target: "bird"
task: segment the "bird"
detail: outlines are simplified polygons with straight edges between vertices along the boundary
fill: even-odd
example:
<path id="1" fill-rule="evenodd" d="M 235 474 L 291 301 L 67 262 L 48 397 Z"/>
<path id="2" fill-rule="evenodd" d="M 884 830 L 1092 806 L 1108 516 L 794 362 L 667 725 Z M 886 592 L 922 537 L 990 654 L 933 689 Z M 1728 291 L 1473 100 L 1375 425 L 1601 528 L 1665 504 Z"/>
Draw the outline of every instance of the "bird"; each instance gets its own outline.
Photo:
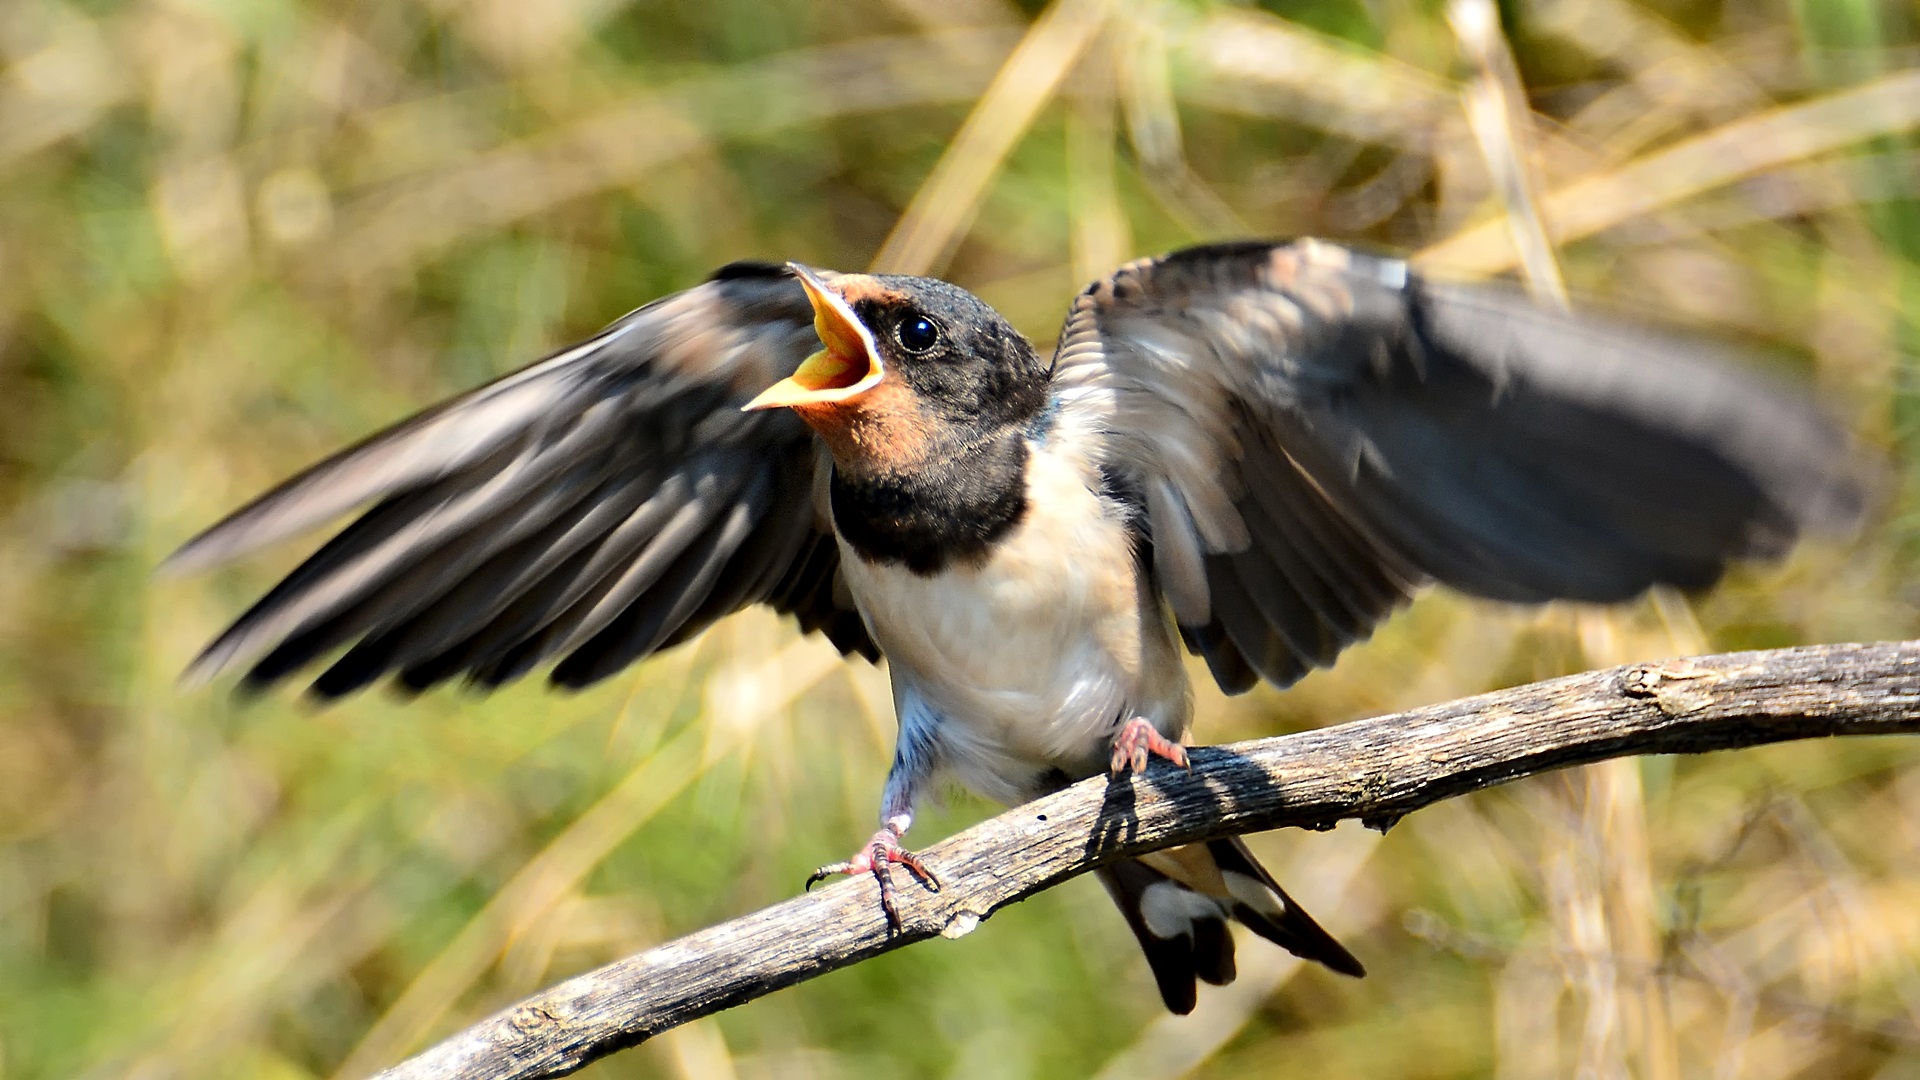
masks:
<path id="1" fill-rule="evenodd" d="M 944 280 L 741 261 L 630 313 L 591 338 L 387 428 L 293 476 L 182 545 L 166 567 L 199 571 L 357 513 L 196 656 L 191 679 L 242 667 L 241 687 L 260 691 L 325 660 L 309 691 L 331 700 L 384 680 L 413 693 L 455 678 L 488 690 L 545 667 L 558 688 L 587 687 L 749 605 L 768 605 L 848 654 L 887 664 L 899 729 L 873 838 L 812 877 L 872 876 L 888 926 L 899 927 L 897 869 L 929 890 L 941 881 L 903 841 L 930 786 L 947 779 L 1000 804 L 1018 804 L 1085 778 L 1186 765 L 1194 711 L 1188 655 L 1228 694 L 1289 685 L 1338 657 L 1429 584 L 1514 604 L 1627 601 L 1656 586 L 1706 589 L 1736 560 L 1778 558 L 1805 535 L 1846 536 L 1871 510 L 1874 486 L 1860 445 L 1800 388 L 1756 372 L 1734 347 L 1630 318 L 1544 306 L 1510 283 L 1443 281 L 1384 254 L 1302 239 L 1207 244 L 1125 264 L 1072 298 L 1056 347 L 1045 355 L 978 296 Z M 1362 962 L 1297 905 L 1236 837 L 1116 861 L 1095 871 L 1141 946 L 1164 1004 L 1177 1014 L 1236 972 L 1232 922 L 1334 972 L 1361 977 Z"/>

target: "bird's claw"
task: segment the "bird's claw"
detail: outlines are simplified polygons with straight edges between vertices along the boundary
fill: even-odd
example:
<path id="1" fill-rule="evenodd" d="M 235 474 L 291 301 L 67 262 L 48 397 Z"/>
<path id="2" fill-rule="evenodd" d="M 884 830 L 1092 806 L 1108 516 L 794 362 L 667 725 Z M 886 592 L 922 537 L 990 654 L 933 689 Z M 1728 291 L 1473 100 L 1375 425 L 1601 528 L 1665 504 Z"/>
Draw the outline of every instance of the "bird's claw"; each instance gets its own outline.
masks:
<path id="1" fill-rule="evenodd" d="M 1184 769 L 1192 770 L 1185 746 L 1166 738 L 1146 718 L 1136 717 L 1127 722 L 1115 737 L 1110 762 L 1110 771 L 1114 776 L 1129 772 L 1144 773 L 1151 757 L 1163 758 Z"/>
<path id="2" fill-rule="evenodd" d="M 805 881 L 806 890 L 833 875 L 871 873 L 879 887 L 882 908 L 890 928 L 896 931 L 902 928 L 896 905 L 892 866 L 904 866 L 920 884 L 932 892 L 940 892 L 940 882 L 917 854 L 902 847 L 897 834 L 891 829 L 883 828 L 849 860 L 817 868 Z"/>

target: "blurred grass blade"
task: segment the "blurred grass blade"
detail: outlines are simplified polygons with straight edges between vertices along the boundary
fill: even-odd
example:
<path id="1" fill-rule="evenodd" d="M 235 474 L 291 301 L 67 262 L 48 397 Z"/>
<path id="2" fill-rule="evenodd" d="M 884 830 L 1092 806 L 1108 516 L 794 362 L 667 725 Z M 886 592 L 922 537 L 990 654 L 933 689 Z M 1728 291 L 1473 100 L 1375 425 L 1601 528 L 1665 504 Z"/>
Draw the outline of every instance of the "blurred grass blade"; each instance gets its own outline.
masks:
<path id="1" fill-rule="evenodd" d="M 1557 242 L 1564 244 L 1669 207 L 1701 193 L 1805 159 L 1920 126 L 1920 71 L 1906 71 L 1886 76 L 1860 87 L 1739 120 L 1615 168 L 1568 183 L 1547 195 L 1541 206 Z M 1420 251 L 1417 261 L 1460 273 L 1493 274 L 1513 267 L 1519 259 L 1502 220 L 1483 223 Z"/>
<path id="2" fill-rule="evenodd" d="M 1072 278 L 1076 283 L 1094 281 L 1131 256 L 1131 239 L 1128 223 L 1116 187 L 1116 147 L 1114 77 L 1111 53 L 1095 52 L 1082 63 L 1079 74 L 1081 87 L 1067 114 L 1067 146 L 1066 209 L 1070 231 Z"/>
<path id="3" fill-rule="evenodd" d="M 1913 375 L 1920 370 L 1920 179 L 1909 164 L 1904 169 L 1895 164 L 1915 145 L 1907 132 L 1889 132 L 1874 140 L 1875 157 L 1863 167 L 1878 173 L 1883 187 L 1900 188 L 1900 195 L 1869 206 L 1865 214 L 1882 243 L 1900 259 L 1892 268 L 1897 317 L 1896 342 L 1906 376 L 1893 402 L 1895 436 L 1910 453 L 1920 452 L 1920 390 Z M 1846 85 L 1881 73 L 1884 67 L 1885 17 L 1874 0 L 1795 0 L 1791 5 L 1800 31 L 1806 65 L 1826 85 Z M 1908 485 L 1920 491 L 1920 480 L 1908 474 Z M 1909 546 L 1920 551 L 1920 538 L 1909 538 Z"/>
<path id="4" fill-rule="evenodd" d="M 1109 0 L 1056 0 L 1035 22 L 1003 65 L 875 255 L 870 268 L 876 272 L 923 274 L 938 270 L 952 254 L 997 171 L 1100 30 L 1106 18 Z"/>
<path id="5" fill-rule="evenodd" d="M 1672 133 L 1693 118 L 1717 123 L 1766 108 L 1771 102 L 1764 88 L 1739 65 L 1685 37 L 1671 24 L 1628 0 L 1550 0 L 1537 6 L 1533 14 L 1539 29 L 1573 44 L 1589 56 L 1606 61 L 1629 73 L 1630 79 L 1579 108 L 1568 126 L 1608 155 L 1629 155 Z"/>
<path id="6" fill-rule="evenodd" d="M 798 51 L 706 75 L 628 101 L 540 135 L 464 160 L 451 168 L 349 203 L 341 209 L 342 227 L 321 272 L 338 280 L 364 282 L 368 276 L 403 274 L 456 242 L 551 210 L 568 202 L 629 184 L 666 163 L 727 138 L 761 135 L 853 114 L 969 100 L 980 92 L 1013 39 L 1007 30 L 957 30 L 930 36 L 885 37 Z M 922 62 L 928 51 L 940 54 L 941 63 Z"/>
<path id="7" fill-rule="evenodd" d="M 1163 207 L 1196 239 L 1247 235 L 1250 231 L 1237 214 L 1195 174 L 1187 161 L 1177 104 L 1173 89 L 1165 27 L 1159 21 L 1137 16 L 1116 21 L 1115 44 L 1130 142 L 1145 180 Z"/>
<path id="8" fill-rule="evenodd" d="M 1442 128 L 1442 121 L 1457 114 L 1457 93 L 1451 83 L 1374 51 L 1364 49 L 1261 12 L 1218 7 L 1187 23 L 1170 26 L 1168 36 L 1175 52 L 1197 76 L 1179 83 L 1180 96 L 1212 107 L 1303 121 L 1353 139 L 1417 148 L 1430 148 Z"/>
<path id="9" fill-rule="evenodd" d="M 763 664 L 763 670 L 729 679 L 772 688 L 752 715 L 726 717 L 712 727 L 698 720 L 651 753 L 523 867 L 416 976 L 335 1071 L 337 1078 L 359 1077 L 391 1064 L 429 1035 L 436 1023 L 499 957 L 506 946 L 572 892 L 611 851 L 701 777 L 714 763 L 748 745 L 760 726 L 825 677 L 840 670 L 840 660 L 833 650 L 812 639 L 797 639 Z"/>
<path id="10" fill-rule="evenodd" d="M 1462 93 L 1467 118 L 1506 210 L 1510 234 L 1519 252 L 1528 285 L 1535 295 L 1565 311 L 1569 305 L 1565 284 L 1534 195 L 1537 189 L 1529 126 L 1532 113 L 1513 57 L 1500 26 L 1500 15 L 1491 0 L 1450 0 L 1448 18 L 1463 52 L 1475 69 L 1475 76 Z"/>
<path id="11" fill-rule="evenodd" d="M 64 11 L 45 44 L 11 64 L 0 87 L 0 175 L 24 157 L 92 129 L 113 106 L 133 96 L 138 88 L 127 72 L 117 61 L 98 23 Z"/>

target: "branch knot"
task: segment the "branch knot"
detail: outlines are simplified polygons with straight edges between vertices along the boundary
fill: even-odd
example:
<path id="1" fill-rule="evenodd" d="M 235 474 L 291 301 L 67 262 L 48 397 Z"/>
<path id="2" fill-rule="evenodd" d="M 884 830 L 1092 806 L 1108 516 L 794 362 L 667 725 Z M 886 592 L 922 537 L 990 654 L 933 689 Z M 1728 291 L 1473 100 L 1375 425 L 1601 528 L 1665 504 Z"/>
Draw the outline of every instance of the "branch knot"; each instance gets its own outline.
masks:
<path id="1" fill-rule="evenodd" d="M 1649 700 L 1666 716 L 1677 717 L 1696 712 L 1710 705 L 1714 699 L 1712 689 L 1724 676 L 1726 672 L 1701 666 L 1689 660 L 1682 659 L 1631 665 L 1622 670 L 1618 682 L 1619 691 L 1630 698 Z"/>

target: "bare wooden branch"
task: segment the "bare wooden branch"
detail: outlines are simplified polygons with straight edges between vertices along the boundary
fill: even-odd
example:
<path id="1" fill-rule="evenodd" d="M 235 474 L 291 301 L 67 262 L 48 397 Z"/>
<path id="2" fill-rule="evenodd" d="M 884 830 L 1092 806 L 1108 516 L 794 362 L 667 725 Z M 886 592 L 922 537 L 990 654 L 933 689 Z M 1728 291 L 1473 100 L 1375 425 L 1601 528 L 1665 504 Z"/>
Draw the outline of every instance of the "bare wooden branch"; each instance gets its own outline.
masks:
<path id="1" fill-rule="evenodd" d="M 555 1077 L 693 1019 L 929 937 L 965 935 L 993 911 L 1114 859 L 1213 837 L 1291 826 L 1324 829 L 1351 817 L 1383 830 L 1408 812 L 1454 796 L 1550 770 L 1635 754 L 1695 753 L 1817 737 L 1920 732 L 1920 641 L 1811 647 L 1660 661 L 1583 674 L 1299 734 L 1193 750 L 1191 775 L 1159 764 L 1141 781 L 1091 779 L 987 821 L 922 852 L 945 884 L 938 893 L 902 888 L 902 932 L 889 934 L 870 879 L 854 880 L 801 896 L 575 977 L 493 1016 L 379 1076 L 388 1080 Z"/>

